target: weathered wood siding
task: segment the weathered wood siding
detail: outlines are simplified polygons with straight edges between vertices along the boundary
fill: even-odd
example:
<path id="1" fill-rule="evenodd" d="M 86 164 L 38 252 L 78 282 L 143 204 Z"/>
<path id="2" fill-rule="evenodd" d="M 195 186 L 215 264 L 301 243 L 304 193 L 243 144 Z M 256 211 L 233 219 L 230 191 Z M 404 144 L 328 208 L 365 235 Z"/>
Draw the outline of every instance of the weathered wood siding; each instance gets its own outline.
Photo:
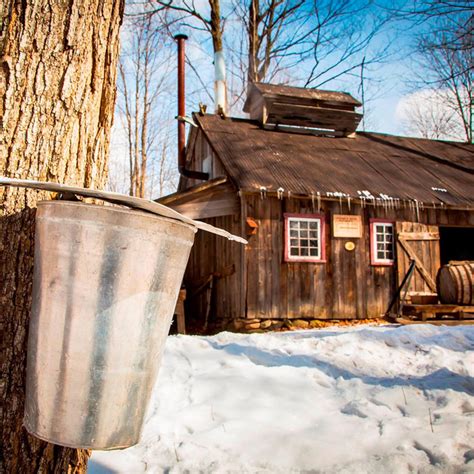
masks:
<path id="1" fill-rule="evenodd" d="M 259 225 L 256 235 L 249 237 L 249 244 L 245 249 L 245 267 L 244 290 L 246 312 L 240 317 L 255 318 L 314 318 L 329 319 L 378 317 L 384 313 L 396 286 L 396 266 L 372 266 L 370 258 L 370 218 L 380 218 L 395 221 L 417 221 L 416 213 L 411 209 L 387 209 L 380 207 L 352 205 L 350 211 L 346 203 L 322 201 L 320 210 L 315 209 L 311 200 L 291 199 L 280 200 L 275 197 L 262 198 L 258 195 L 246 195 L 243 218 L 252 217 Z M 283 216 L 284 212 L 295 213 L 323 213 L 325 218 L 326 263 L 283 262 L 284 234 L 284 221 Z M 474 212 L 426 209 L 419 211 L 419 219 L 426 224 L 474 226 Z M 362 216 L 363 234 L 361 239 L 332 238 L 331 220 L 332 214 L 358 214 Z M 347 241 L 355 242 L 356 248 L 352 252 L 345 250 L 344 246 Z"/>
<path id="2" fill-rule="evenodd" d="M 186 167 L 191 170 L 209 172 L 209 179 L 223 176 L 227 176 L 221 162 L 217 157 L 203 133 L 200 129 L 191 126 L 186 149 Z M 178 189 L 181 191 L 202 183 L 202 181 L 181 177 Z"/>
<path id="3" fill-rule="evenodd" d="M 188 288 L 187 323 L 202 329 L 208 314 L 207 329 L 223 327 L 227 321 L 238 318 L 262 318 L 266 319 L 295 318 L 341 319 L 380 317 L 385 312 L 397 284 L 397 266 L 371 266 L 370 241 L 370 219 L 375 218 L 399 222 L 415 222 L 435 226 L 474 226 L 474 212 L 443 209 L 415 209 L 410 207 L 395 209 L 367 204 L 363 207 L 345 202 L 322 200 L 320 210 L 311 199 L 263 197 L 256 193 L 237 193 L 229 188 L 232 198 L 240 200 L 240 213 L 207 219 L 205 221 L 239 235 L 246 236 L 246 220 L 249 216 L 259 224 L 256 234 L 248 236 L 249 245 L 245 247 L 207 233 L 199 232 L 191 255 L 185 279 Z M 284 262 L 284 213 L 319 213 L 325 216 L 325 239 L 326 263 L 310 263 Z M 224 168 L 201 131 L 193 129 L 188 144 L 189 169 L 209 171 L 212 178 L 226 175 Z M 333 214 L 358 214 L 362 217 L 363 233 L 361 239 L 332 238 L 331 220 Z M 180 185 L 181 190 L 199 183 L 185 178 Z M 355 251 L 347 251 L 344 246 L 349 240 L 356 244 Z M 207 170 L 203 166 L 205 158 L 209 160 Z M 213 285 L 208 284 L 213 275 Z"/>
<path id="4" fill-rule="evenodd" d="M 175 210 L 193 219 L 203 219 L 226 215 L 238 214 L 240 211 L 240 202 L 234 187 L 225 181 L 220 184 L 211 186 L 207 189 L 200 189 L 197 191 L 182 192 L 162 198 L 156 201 L 171 207 Z"/>
<path id="5" fill-rule="evenodd" d="M 361 239 L 354 239 L 356 250 L 350 253 L 344 249 L 344 243 L 351 239 L 331 239 L 331 212 L 339 213 L 339 203 L 323 202 L 321 210 L 325 217 L 325 227 L 326 263 L 283 262 L 284 232 L 283 213 L 316 213 L 311 200 L 264 198 L 254 195 L 246 195 L 246 213 L 260 224 L 255 236 L 250 237 L 249 244 L 245 250 L 247 266 L 247 318 L 318 318 L 322 319 L 367 317 L 367 312 L 379 314 L 384 303 L 383 295 L 389 292 L 394 283 L 392 269 L 387 267 L 372 267 L 370 264 L 368 228 Z"/>
<path id="6" fill-rule="evenodd" d="M 186 313 L 187 320 L 186 324 L 192 329 L 202 329 L 206 323 L 206 315 L 208 314 L 207 327 L 211 328 L 217 324 L 217 320 L 239 318 L 245 312 L 241 281 L 242 271 L 242 261 L 243 245 L 209 233 L 199 231 L 196 237 L 184 279 L 187 290 Z M 240 214 L 204 219 L 204 221 L 221 228 L 225 229 L 234 234 L 241 235 L 241 229 Z"/>

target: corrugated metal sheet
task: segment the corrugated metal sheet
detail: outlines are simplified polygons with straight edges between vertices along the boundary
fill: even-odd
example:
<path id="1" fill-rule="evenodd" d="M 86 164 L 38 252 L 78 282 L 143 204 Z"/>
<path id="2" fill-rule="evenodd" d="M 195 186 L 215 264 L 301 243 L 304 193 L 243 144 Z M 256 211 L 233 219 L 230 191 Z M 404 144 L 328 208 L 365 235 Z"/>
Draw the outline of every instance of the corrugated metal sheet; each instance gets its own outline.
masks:
<path id="1" fill-rule="evenodd" d="M 371 133 L 357 133 L 356 138 L 332 138 L 264 130 L 255 122 L 241 119 L 223 119 L 216 115 L 194 116 L 231 178 L 239 188 L 248 191 L 259 191 L 262 185 L 270 192 L 283 188 L 285 193 L 308 195 L 320 193 L 322 197 L 337 197 L 342 194 L 355 198 L 364 195 L 383 200 L 389 198 L 407 200 L 415 200 L 428 204 L 441 204 L 459 207 L 474 207 L 474 146 L 460 143 L 400 137 Z"/>

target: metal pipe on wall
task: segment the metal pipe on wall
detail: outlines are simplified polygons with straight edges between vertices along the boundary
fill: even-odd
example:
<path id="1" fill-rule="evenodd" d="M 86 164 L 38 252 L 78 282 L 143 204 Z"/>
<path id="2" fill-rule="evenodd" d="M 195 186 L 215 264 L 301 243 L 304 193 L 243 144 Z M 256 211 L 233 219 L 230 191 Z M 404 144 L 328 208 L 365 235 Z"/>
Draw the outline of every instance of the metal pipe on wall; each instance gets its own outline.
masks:
<path id="1" fill-rule="evenodd" d="M 209 174 L 203 172 L 190 170 L 186 169 L 186 144 L 185 113 L 185 40 L 189 38 L 183 34 L 178 34 L 173 38 L 177 41 L 178 51 L 178 66 L 177 70 L 178 90 L 178 114 L 177 118 L 178 122 L 178 165 L 179 173 L 183 176 L 191 179 L 208 180 L 209 178 Z"/>

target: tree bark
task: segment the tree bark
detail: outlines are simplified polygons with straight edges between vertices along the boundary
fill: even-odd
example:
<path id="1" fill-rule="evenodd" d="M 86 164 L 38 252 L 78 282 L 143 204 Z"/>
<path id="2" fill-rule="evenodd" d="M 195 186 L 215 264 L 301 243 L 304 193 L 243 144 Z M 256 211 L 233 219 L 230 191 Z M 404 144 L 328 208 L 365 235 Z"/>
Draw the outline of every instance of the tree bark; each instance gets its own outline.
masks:
<path id="1" fill-rule="evenodd" d="M 118 55 L 119 29 L 123 12 L 123 0 L 27 0 L 2 0 L 0 7 L 0 170 L 0 175 L 18 178 L 44 180 L 100 188 L 106 183 L 110 130 L 114 113 L 116 66 Z M 49 193 L 0 187 L 0 327 L 3 338 L 1 345 L 2 382 L 0 386 L 2 433 L 2 453 L 0 461 L 0 472 L 11 473 L 68 473 L 85 472 L 88 458 L 87 451 L 56 446 L 37 439 L 27 433 L 22 426 L 25 384 L 26 347 L 31 299 L 35 208 L 38 200 L 51 198 Z"/>

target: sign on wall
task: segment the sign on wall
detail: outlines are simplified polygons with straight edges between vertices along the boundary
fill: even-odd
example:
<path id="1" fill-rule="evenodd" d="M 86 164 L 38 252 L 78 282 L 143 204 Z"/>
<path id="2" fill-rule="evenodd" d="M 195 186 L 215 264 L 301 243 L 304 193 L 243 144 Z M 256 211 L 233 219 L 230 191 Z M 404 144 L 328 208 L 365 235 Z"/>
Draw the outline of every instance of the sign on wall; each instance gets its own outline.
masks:
<path id="1" fill-rule="evenodd" d="M 362 238 L 362 223 L 361 216 L 357 215 L 341 215 L 333 214 L 333 237 L 350 238 Z"/>

